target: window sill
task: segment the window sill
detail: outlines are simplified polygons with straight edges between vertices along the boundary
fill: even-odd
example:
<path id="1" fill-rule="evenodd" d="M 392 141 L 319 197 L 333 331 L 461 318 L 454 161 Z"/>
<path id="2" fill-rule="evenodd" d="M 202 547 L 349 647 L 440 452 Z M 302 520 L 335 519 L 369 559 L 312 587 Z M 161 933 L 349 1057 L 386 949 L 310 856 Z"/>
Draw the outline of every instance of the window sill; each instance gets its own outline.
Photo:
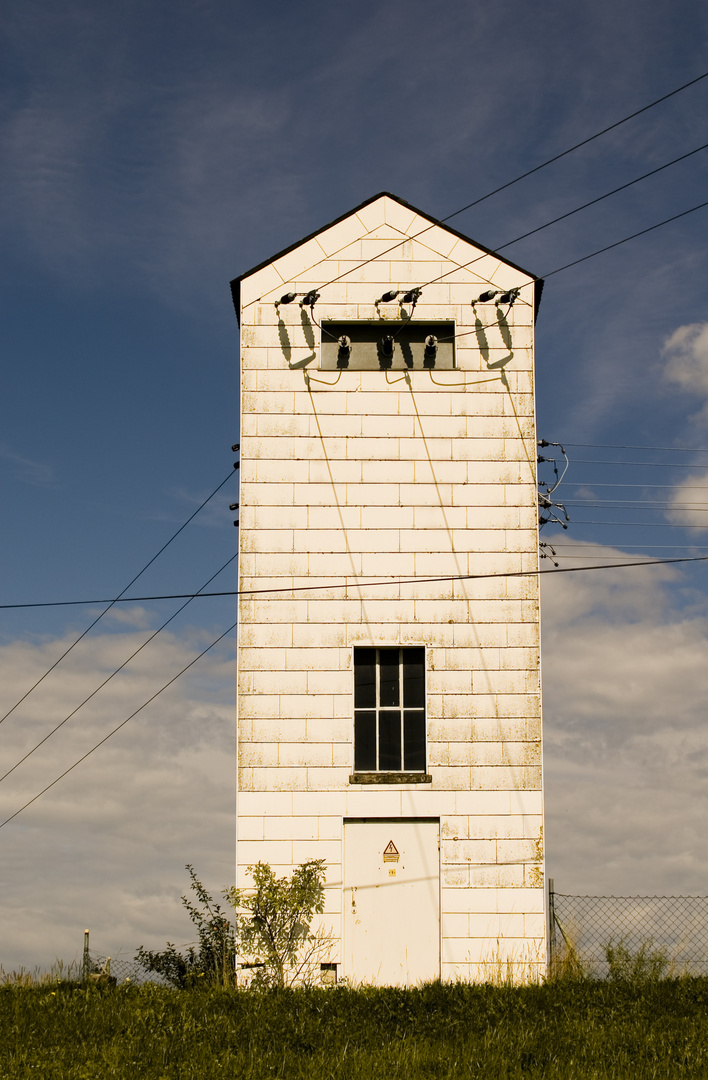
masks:
<path id="1" fill-rule="evenodd" d="M 355 772 L 349 776 L 349 784 L 387 785 L 394 784 L 432 784 L 432 775 L 421 772 Z"/>

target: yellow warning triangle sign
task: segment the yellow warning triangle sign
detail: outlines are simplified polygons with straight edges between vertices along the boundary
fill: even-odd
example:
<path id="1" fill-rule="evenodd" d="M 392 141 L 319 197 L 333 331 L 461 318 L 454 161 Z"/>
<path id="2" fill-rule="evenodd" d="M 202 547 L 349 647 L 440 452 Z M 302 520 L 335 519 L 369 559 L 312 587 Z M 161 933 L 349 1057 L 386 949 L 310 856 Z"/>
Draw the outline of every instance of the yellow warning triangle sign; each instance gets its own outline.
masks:
<path id="1" fill-rule="evenodd" d="M 393 841 L 390 840 L 383 853 L 384 859 L 386 861 L 397 861 L 400 856 L 398 851 Z"/>

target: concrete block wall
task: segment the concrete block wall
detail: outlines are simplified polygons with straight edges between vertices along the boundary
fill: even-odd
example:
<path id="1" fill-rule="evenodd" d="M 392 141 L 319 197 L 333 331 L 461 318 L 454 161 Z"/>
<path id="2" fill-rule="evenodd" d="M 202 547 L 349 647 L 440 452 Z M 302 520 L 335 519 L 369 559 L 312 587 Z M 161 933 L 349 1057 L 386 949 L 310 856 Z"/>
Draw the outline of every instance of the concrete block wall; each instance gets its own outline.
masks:
<path id="1" fill-rule="evenodd" d="M 263 859 L 285 874 L 306 858 L 326 858 L 328 866 L 326 924 L 341 937 L 343 820 L 348 817 L 440 817 L 441 828 L 442 977 L 480 979 L 509 964 L 520 978 L 543 970 L 545 947 L 536 476 L 536 443 L 533 386 L 533 279 L 385 195 L 241 281 L 240 582 L 238 664 L 238 884 L 248 885 L 247 866 Z M 353 785 L 353 647 L 358 644 L 427 646 L 427 755 L 432 784 Z M 400 320 L 401 307 L 374 303 L 387 289 L 416 285 L 446 275 L 423 290 L 414 318 L 456 320 L 455 371 L 319 371 L 320 330 L 298 306 L 275 303 L 287 291 L 321 290 L 314 319 Z M 502 320 L 494 304 L 470 305 L 490 285 L 506 289 L 521 285 L 520 297 Z"/>

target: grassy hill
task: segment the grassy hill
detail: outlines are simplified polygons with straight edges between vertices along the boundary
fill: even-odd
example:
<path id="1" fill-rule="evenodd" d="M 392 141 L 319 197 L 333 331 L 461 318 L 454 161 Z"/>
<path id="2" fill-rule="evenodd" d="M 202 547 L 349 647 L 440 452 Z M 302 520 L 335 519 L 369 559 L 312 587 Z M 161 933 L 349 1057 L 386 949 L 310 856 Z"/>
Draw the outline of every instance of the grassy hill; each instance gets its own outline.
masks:
<path id="1" fill-rule="evenodd" d="M 0 1077 L 85 1080 L 112 1078 L 189 1080 L 193 1078 L 261 1080 L 266 1077 L 366 1079 L 400 1077 L 407 1080 L 469 1077 L 573 1080 L 577 1078 L 661 1078 L 708 1077 L 708 978 L 683 978 L 639 984 L 562 979 L 542 986 L 506 987 L 433 984 L 412 990 L 335 987 L 331 989 L 262 991 L 200 989 L 181 991 L 151 985 L 96 988 L 65 983 L 36 987 L 0 986 Z"/>

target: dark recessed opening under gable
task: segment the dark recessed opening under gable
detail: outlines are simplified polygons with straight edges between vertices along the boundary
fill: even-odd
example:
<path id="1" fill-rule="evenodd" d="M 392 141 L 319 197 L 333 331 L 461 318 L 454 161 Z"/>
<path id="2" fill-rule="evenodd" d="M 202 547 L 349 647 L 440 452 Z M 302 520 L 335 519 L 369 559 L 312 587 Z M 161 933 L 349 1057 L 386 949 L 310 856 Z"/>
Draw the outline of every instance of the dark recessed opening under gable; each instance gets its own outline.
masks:
<path id="1" fill-rule="evenodd" d="M 455 325 L 453 321 L 392 321 L 384 320 L 376 322 L 324 320 L 322 324 L 321 370 L 429 370 L 452 369 L 456 366 L 454 345 Z"/>

